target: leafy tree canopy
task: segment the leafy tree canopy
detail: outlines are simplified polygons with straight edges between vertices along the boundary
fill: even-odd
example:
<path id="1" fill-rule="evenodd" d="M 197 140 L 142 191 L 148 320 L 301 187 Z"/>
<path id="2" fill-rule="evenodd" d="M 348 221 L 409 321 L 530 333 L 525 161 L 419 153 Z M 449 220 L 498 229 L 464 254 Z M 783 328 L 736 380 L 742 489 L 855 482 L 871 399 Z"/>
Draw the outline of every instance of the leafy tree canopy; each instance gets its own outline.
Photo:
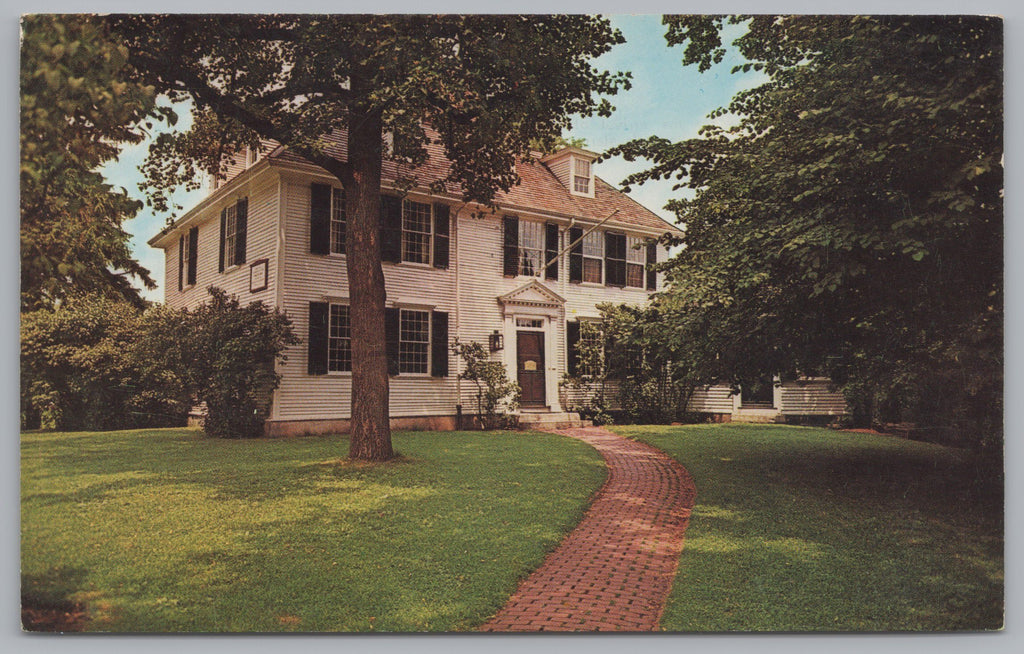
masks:
<path id="1" fill-rule="evenodd" d="M 149 198 L 159 210 L 167 207 L 166 190 L 183 183 L 197 185 L 196 172 L 221 173 L 226 156 L 243 146 L 258 147 L 263 138 L 278 142 L 334 175 L 346 189 L 347 267 L 351 305 L 353 374 L 350 457 L 380 461 L 391 457 L 384 319 L 385 290 L 379 239 L 382 156 L 408 160 L 410 176 L 426 158 L 427 126 L 433 127 L 451 165 L 447 178 L 431 184 L 432 191 L 460 189 L 464 199 L 490 203 L 497 191 L 517 184 L 516 156 L 528 156 L 531 140 L 550 141 L 570 127 L 570 115 L 606 115 L 613 109 L 605 97 L 628 85 L 628 75 L 598 71 L 589 62 L 624 39 L 604 18 L 581 16 L 450 16 L 320 15 L 202 16 L 137 15 L 111 18 L 116 30 L 126 38 L 138 78 L 179 100 L 191 99 L 197 109 L 192 129 L 181 135 L 164 135 L 157 139 L 145 168 Z M 345 129 L 345 161 L 329 148 L 328 136 Z"/>
<path id="2" fill-rule="evenodd" d="M 145 119 L 160 117 L 174 119 L 172 114 L 155 106 L 156 89 L 126 79 L 127 50 L 109 32 L 104 23 L 95 17 L 76 15 L 30 15 L 23 18 L 20 73 L 21 159 L 21 304 L 23 311 L 50 306 L 76 292 L 96 292 L 141 303 L 134 280 L 155 289 L 148 271 L 133 260 L 122 222 L 134 216 L 142 204 L 105 182 L 97 167 L 116 157 L 122 144 L 139 142 L 144 136 Z"/>
<path id="3" fill-rule="evenodd" d="M 998 430 L 1001 418 L 1002 340 L 1002 27 L 999 19 L 978 17 L 884 16 L 672 16 L 664 18 L 669 45 L 685 45 L 683 63 L 706 70 L 723 59 L 722 30 L 727 23 L 746 27 L 734 44 L 748 61 L 733 71 L 760 70 L 768 81 L 736 95 L 730 105 L 711 114 L 716 123 L 703 128 L 699 137 L 675 143 L 653 136 L 614 149 L 628 159 L 647 158 L 653 166 L 627 179 L 627 185 L 671 177 L 694 194 L 668 203 L 686 227 L 681 253 L 667 266 L 674 307 L 686 307 L 708 325 L 729 328 L 726 350 L 743 355 L 733 358 L 735 376 L 792 370 L 827 373 L 859 391 L 863 410 L 921 421 L 966 424 L 979 431 Z"/>

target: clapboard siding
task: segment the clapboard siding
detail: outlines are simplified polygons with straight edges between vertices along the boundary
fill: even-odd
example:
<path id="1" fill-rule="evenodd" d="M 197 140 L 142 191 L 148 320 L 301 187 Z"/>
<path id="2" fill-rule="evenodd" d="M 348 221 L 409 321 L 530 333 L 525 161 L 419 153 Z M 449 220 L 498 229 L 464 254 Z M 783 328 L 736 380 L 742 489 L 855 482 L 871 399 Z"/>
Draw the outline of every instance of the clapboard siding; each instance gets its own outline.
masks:
<path id="1" fill-rule="evenodd" d="M 257 300 L 273 306 L 276 280 L 276 247 L 277 185 L 274 177 L 265 177 L 247 184 L 204 211 L 195 221 L 177 230 L 165 256 L 165 303 L 172 308 L 192 308 L 206 301 L 208 287 L 215 286 L 238 298 L 244 305 Z M 220 237 L 220 213 L 222 209 L 244 197 L 248 197 L 248 216 L 246 246 L 246 263 L 218 272 Z M 197 270 L 195 285 L 178 292 L 178 262 L 179 254 L 178 237 L 198 225 Z M 250 264 L 267 258 L 268 284 L 265 290 L 251 294 L 249 284 Z"/>
<path id="2" fill-rule="evenodd" d="M 843 394 L 832 387 L 831 383 L 828 379 L 818 378 L 814 378 L 782 383 L 779 409 L 781 413 L 789 415 L 840 415 L 847 413 L 847 406 Z"/>
<path id="3" fill-rule="evenodd" d="M 703 413 L 723 413 L 732 414 L 734 406 L 734 398 L 728 386 L 712 386 L 695 389 L 687 406 L 688 411 Z"/>
<path id="4" fill-rule="evenodd" d="M 193 307 L 205 300 L 207 286 L 216 285 L 244 301 L 261 300 L 285 310 L 303 343 L 286 350 L 287 360 L 277 368 L 283 379 L 273 398 L 272 421 L 339 420 L 351 416 L 351 374 L 308 375 L 307 346 L 310 302 L 348 302 L 349 294 L 345 255 L 310 255 L 310 186 L 315 177 L 304 173 L 268 168 L 251 172 L 251 179 L 242 178 L 220 192 L 231 190 L 178 228 L 178 233 L 198 224 L 198 272 L 196 285 L 181 292 L 177 292 L 177 233 L 166 242 L 166 303 L 173 307 Z M 528 284 L 536 278 L 520 276 L 513 278 L 503 276 L 502 212 L 491 214 L 463 204 L 451 202 L 450 266 L 447 270 L 407 263 L 383 263 L 388 306 L 407 306 L 447 312 L 449 321 L 449 347 L 455 338 L 487 344 L 493 330 L 506 331 L 505 310 L 497 298 Z M 566 369 L 565 321 L 600 317 L 595 305 L 605 302 L 641 304 L 650 296 L 644 289 L 621 289 L 568 282 L 568 257 L 559 260 L 558 280 L 537 280 L 567 301 L 549 320 L 545 367 L 550 379 L 560 380 Z M 393 417 L 453 415 L 459 403 L 468 414 L 476 411 L 476 386 L 471 382 L 458 380 L 463 363 L 449 352 L 449 376 L 444 378 L 404 374 L 390 378 L 390 412 Z M 249 210 L 246 264 L 218 273 L 219 219 L 221 209 L 243 197 L 249 197 Z M 257 293 L 249 293 L 249 264 L 267 258 L 268 288 Z M 493 361 L 515 361 L 515 339 L 506 337 L 506 350 L 490 354 Z M 559 217 L 559 248 L 567 245 L 567 227 Z M 425 202 L 437 200 L 426 195 L 412 194 L 409 198 Z M 658 261 L 668 256 L 661 246 Z M 515 380 L 514 365 L 508 373 Z"/>
<path id="5" fill-rule="evenodd" d="M 309 253 L 310 227 L 310 180 L 291 178 L 284 182 L 285 203 L 284 283 L 281 304 L 292 320 L 297 333 L 305 340 L 308 334 L 309 302 L 329 302 L 346 303 L 349 296 L 345 255 L 317 255 Z M 351 376 L 347 373 L 307 375 L 307 347 L 305 343 L 288 350 L 288 364 L 281 368 L 282 380 L 272 418 L 282 420 L 336 419 L 349 417 L 351 408 Z M 452 321 L 455 308 L 454 271 L 407 263 L 383 263 L 388 306 L 409 306 L 447 312 Z M 390 414 L 396 417 L 454 414 L 456 401 L 453 377 L 442 378 L 403 374 L 390 378 Z M 454 357 L 449 355 L 449 371 L 454 370 Z M 428 198 L 413 197 L 424 202 Z"/>

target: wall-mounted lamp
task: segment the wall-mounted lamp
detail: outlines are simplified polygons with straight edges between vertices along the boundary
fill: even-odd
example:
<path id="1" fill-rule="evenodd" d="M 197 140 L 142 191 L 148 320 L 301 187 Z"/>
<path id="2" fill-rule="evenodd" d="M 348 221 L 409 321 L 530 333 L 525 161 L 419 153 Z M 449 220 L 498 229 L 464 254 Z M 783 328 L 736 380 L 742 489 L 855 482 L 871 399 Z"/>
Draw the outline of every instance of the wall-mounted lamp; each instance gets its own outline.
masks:
<path id="1" fill-rule="evenodd" d="M 503 335 L 498 330 L 494 330 L 489 336 L 489 347 L 491 352 L 502 350 L 504 347 L 504 342 Z"/>

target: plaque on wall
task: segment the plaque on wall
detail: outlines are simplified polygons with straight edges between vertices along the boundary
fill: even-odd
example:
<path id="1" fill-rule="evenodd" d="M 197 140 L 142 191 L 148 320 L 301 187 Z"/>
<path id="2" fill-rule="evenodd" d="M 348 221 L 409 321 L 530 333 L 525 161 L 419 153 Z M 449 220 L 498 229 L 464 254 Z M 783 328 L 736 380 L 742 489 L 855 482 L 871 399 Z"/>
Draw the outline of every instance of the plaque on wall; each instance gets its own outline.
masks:
<path id="1" fill-rule="evenodd" d="M 266 289 L 268 284 L 268 259 L 261 259 L 250 264 L 250 292 L 258 292 Z"/>

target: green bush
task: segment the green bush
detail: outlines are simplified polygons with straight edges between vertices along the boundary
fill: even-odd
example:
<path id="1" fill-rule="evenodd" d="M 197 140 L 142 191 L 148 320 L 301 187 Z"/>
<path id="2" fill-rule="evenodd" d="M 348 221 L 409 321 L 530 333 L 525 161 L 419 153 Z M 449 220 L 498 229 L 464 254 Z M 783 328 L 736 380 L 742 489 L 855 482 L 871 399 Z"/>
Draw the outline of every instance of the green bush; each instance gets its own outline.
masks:
<path id="1" fill-rule="evenodd" d="M 179 324 L 171 329 L 178 332 L 177 347 L 170 345 L 171 366 L 180 369 L 187 388 L 197 401 L 205 403 L 207 412 L 203 427 L 207 435 L 222 438 L 260 437 L 269 410 L 270 400 L 281 379 L 274 365 L 279 360 L 284 361 L 284 348 L 301 342 L 293 333 L 290 320 L 280 310 L 267 308 L 261 301 L 242 307 L 236 298 L 215 287 L 209 287 L 210 300 L 194 310 L 181 310 Z"/>
<path id="2" fill-rule="evenodd" d="M 21 319 L 21 419 L 23 427 L 68 430 L 101 430 L 184 425 L 189 407 L 188 397 L 175 373 L 149 359 L 148 330 L 163 315 L 159 309 L 141 310 L 128 302 L 92 295 L 70 298 L 56 308 L 23 313 Z"/>
<path id="3" fill-rule="evenodd" d="M 521 392 L 519 384 L 509 380 L 503 362 L 490 360 L 488 353 L 479 342 L 462 343 L 456 338 L 452 346 L 452 352 L 463 360 L 466 369 L 459 374 L 459 378 L 474 382 L 477 389 L 477 415 L 483 429 L 503 428 L 510 426 L 509 414 L 518 408 Z"/>

